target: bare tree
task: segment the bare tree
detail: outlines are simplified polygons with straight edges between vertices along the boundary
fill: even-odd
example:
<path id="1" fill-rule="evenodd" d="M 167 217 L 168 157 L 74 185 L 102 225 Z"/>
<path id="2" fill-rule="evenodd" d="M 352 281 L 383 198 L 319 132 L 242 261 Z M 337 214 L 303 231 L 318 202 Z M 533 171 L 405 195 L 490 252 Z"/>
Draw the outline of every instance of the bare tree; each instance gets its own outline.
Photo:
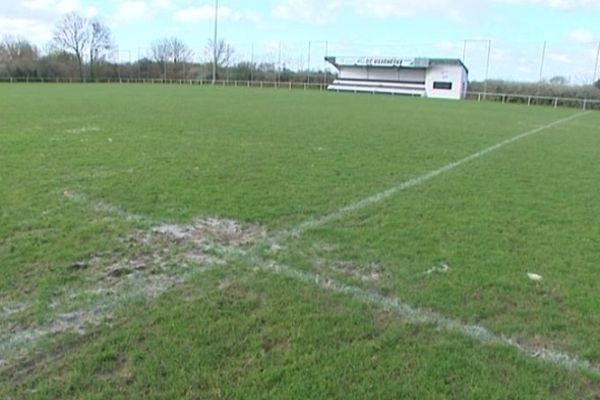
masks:
<path id="1" fill-rule="evenodd" d="M 152 43 L 151 50 L 152 58 L 157 62 L 171 62 L 175 64 L 182 62 L 187 62 L 191 60 L 193 53 L 191 49 L 182 41 L 175 37 L 170 38 L 163 38 Z"/>
<path id="2" fill-rule="evenodd" d="M 39 59 L 39 51 L 36 46 L 33 45 L 25 39 L 20 37 L 5 36 L 0 44 L 0 63 L 6 65 L 6 70 L 9 76 L 29 76 L 35 72 L 37 67 L 37 63 Z"/>
<path id="3" fill-rule="evenodd" d="M 110 28 L 104 25 L 96 19 L 89 20 L 90 37 L 89 48 L 90 76 L 93 81 L 94 77 L 94 69 L 95 65 L 99 60 L 103 59 L 107 52 L 113 48 L 113 45 Z"/>
<path id="4" fill-rule="evenodd" d="M 163 73 L 166 79 L 167 73 L 167 64 L 172 62 L 174 71 L 176 69 L 178 64 L 191 61 L 193 54 L 192 50 L 182 41 L 174 36 L 170 38 L 166 38 L 160 39 L 152 43 L 151 50 L 152 57 L 155 62 L 162 64 L 163 69 Z"/>
<path id="5" fill-rule="evenodd" d="M 206 57 L 210 59 L 216 66 L 217 72 L 219 68 L 223 68 L 228 66 L 232 59 L 234 54 L 234 48 L 223 39 L 217 41 L 215 46 L 214 40 L 209 39 L 205 48 L 205 53 Z"/>
<path id="6" fill-rule="evenodd" d="M 84 82 L 83 58 L 90 41 L 90 31 L 88 28 L 88 20 L 75 12 L 73 12 L 65 15 L 57 26 L 54 32 L 53 39 L 54 44 L 59 48 L 75 54 L 78 63 L 80 79 Z"/>
<path id="7" fill-rule="evenodd" d="M 175 37 L 168 39 L 170 47 L 172 59 L 173 63 L 175 64 L 183 62 L 188 62 L 192 59 L 193 53 L 191 49 L 183 42 Z"/>
<path id="8" fill-rule="evenodd" d="M 156 62 L 161 63 L 165 63 L 170 60 L 170 45 L 168 39 L 159 39 L 161 40 L 154 41 L 151 45 L 151 53 L 152 59 Z"/>

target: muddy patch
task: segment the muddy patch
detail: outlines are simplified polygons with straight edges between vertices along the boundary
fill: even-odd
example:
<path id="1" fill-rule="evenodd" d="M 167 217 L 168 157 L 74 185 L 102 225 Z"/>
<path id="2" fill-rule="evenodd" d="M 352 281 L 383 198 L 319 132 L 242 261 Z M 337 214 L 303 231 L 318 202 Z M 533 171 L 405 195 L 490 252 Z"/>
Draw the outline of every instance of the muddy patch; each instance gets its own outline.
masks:
<path id="1" fill-rule="evenodd" d="M 351 261 L 339 261 L 328 262 L 321 260 L 316 263 L 316 267 L 320 270 L 328 270 L 338 274 L 344 275 L 355 279 L 362 282 L 375 282 L 380 281 L 384 272 L 384 269 L 382 264 L 378 262 L 370 262 L 362 265 Z"/>
<path id="2" fill-rule="evenodd" d="M 152 299 L 185 282 L 198 273 L 212 268 L 226 265 L 228 255 L 243 254 L 244 249 L 266 235 L 264 229 L 255 225 L 245 225 L 229 219 L 204 218 L 187 225 L 162 224 L 145 231 L 139 230 L 123 239 L 119 250 L 108 254 L 97 254 L 88 259 L 75 261 L 65 267 L 71 274 L 79 276 L 77 288 L 63 287 L 49 303 L 47 317 L 42 321 L 25 326 L 13 324 L 0 328 L 0 366 L 27 353 L 27 349 L 41 338 L 71 332 L 82 336 L 91 327 L 110 322 L 117 308 L 133 300 Z M 6 301 L 0 306 L 0 316 L 3 320 L 8 316 L 22 311 L 28 306 L 24 303 L 10 303 Z"/>
<path id="3" fill-rule="evenodd" d="M 30 305 L 24 302 L 16 302 L 2 301 L 0 304 L 0 319 L 4 319 L 11 316 L 21 313 L 28 309 Z"/>

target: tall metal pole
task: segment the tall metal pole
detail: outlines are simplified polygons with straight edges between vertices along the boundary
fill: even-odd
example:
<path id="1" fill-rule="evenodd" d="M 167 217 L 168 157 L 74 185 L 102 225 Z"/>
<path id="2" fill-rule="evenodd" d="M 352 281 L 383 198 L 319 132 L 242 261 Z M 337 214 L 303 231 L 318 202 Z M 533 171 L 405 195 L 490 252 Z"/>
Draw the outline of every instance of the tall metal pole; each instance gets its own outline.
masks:
<path id="1" fill-rule="evenodd" d="M 141 80 L 141 50 L 138 46 L 138 63 L 137 61 L 138 67 L 138 80 Z"/>
<path id="2" fill-rule="evenodd" d="M 279 41 L 278 50 L 278 74 L 277 79 L 278 83 L 281 82 L 282 64 L 281 65 L 282 57 L 282 46 L 281 41 Z"/>
<path id="3" fill-rule="evenodd" d="M 595 84 L 597 80 L 598 76 L 598 72 L 600 59 L 600 42 L 599 40 L 596 56 L 595 67 L 593 77 L 592 84 Z"/>
<path id="4" fill-rule="evenodd" d="M 488 88 L 489 71 L 490 63 L 491 51 L 491 47 L 492 41 L 488 39 L 488 50 L 487 54 L 486 71 L 484 86 L 484 98 L 486 97 Z"/>
<path id="5" fill-rule="evenodd" d="M 307 79 L 307 83 L 310 84 L 310 77 L 311 59 L 311 41 L 309 41 L 308 46 L 308 60 Z"/>
<path id="6" fill-rule="evenodd" d="M 120 50 L 118 46 L 116 47 L 117 59 L 118 77 L 119 80 L 121 80 L 121 67 Z"/>
<path id="7" fill-rule="evenodd" d="M 466 57 L 467 45 L 467 41 L 466 38 L 463 42 L 463 51 L 462 60 L 465 65 L 466 63 Z"/>
<path id="8" fill-rule="evenodd" d="M 545 60 L 546 50 L 547 45 L 547 41 L 544 41 L 543 46 L 541 60 L 540 64 L 539 81 L 537 82 L 541 83 L 543 78 L 543 72 Z"/>
<path id="9" fill-rule="evenodd" d="M 326 85 L 327 83 L 327 63 L 326 59 L 328 56 L 328 50 L 329 46 L 328 41 L 327 39 L 325 42 L 325 49 L 324 68 L 324 80 L 323 84 Z"/>
<path id="10" fill-rule="evenodd" d="M 215 85 L 217 76 L 217 50 L 218 42 L 217 44 L 218 36 L 218 12 L 219 4 L 218 0 L 215 0 L 215 7 L 214 24 L 214 28 L 213 51 L 213 65 L 212 80 L 212 84 Z"/>
<path id="11" fill-rule="evenodd" d="M 251 49 L 251 55 L 250 74 L 250 81 L 253 81 L 254 79 L 254 42 L 252 42 Z"/>

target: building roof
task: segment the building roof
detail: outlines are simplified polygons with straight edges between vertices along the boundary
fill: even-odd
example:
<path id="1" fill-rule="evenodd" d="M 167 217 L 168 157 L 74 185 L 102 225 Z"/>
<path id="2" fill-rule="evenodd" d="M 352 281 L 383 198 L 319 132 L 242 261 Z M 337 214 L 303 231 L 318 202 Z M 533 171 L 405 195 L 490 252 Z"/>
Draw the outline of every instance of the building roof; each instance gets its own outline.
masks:
<path id="1" fill-rule="evenodd" d="M 469 70 L 460 59 L 444 58 L 413 58 L 387 57 L 341 57 L 329 56 L 324 59 L 337 68 L 344 67 L 353 67 L 391 68 L 389 67 L 402 68 L 427 69 L 431 65 L 458 65 L 463 67 L 468 74 Z"/>

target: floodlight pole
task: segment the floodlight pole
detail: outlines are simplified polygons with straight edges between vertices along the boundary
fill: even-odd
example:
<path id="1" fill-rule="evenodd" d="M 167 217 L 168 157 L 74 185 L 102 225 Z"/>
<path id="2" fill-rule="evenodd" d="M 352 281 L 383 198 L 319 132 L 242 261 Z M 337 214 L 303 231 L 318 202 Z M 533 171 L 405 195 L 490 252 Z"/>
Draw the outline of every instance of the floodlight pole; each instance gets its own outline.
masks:
<path id="1" fill-rule="evenodd" d="M 487 54 L 486 71 L 484 86 L 484 99 L 486 98 L 487 94 L 488 87 L 489 71 L 490 65 L 491 49 L 492 41 L 488 39 L 488 50 Z"/>
<path id="2" fill-rule="evenodd" d="M 279 41 L 278 48 L 278 73 L 277 80 L 279 84 L 281 82 L 282 64 L 281 65 L 282 59 L 282 45 L 281 41 Z"/>
<path id="3" fill-rule="evenodd" d="M 539 79 L 539 83 L 541 83 L 543 78 L 543 72 L 545 60 L 546 51 L 547 45 L 547 41 L 544 41 L 543 46 L 541 59 L 540 68 Z"/>
<path id="4" fill-rule="evenodd" d="M 307 84 L 310 85 L 310 76 L 311 58 L 311 45 L 312 45 L 311 41 L 309 41 L 308 46 L 308 60 L 307 79 Z"/>
<path id="5" fill-rule="evenodd" d="M 250 81 L 253 82 L 254 80 L 254 42 L 252 42 L 251 49 L 251 56 L 250 75 Z"/>
<path id="6" fill-rule="evenodd" d="M 138 55 L 137 59 L 138 59 L 137 63 L 138 67 L 138 81 L 142 80 L 141 79 L 141 50 L 138 46 L 137 56 Z"/>
<path id="7" fill-rule="evenodd" d="M 217 76 L 217 56 L 218 24 L 218 15 L 219 1 L 215 0 L 215 7 L 214 24 L 214 28 L 213 51 L 213 63 L 212 80 L 212 84 L 215 85 Z"/>
<path id="8" fill-rule="evenodd" d="M 463 42 L 463 51 L 462 60 L 465 65 L 466 63 L 466 57 L 467 45 L 467 41 L 466 38 Z"/>
<path id="9" fill-rule="evenodd" d="M 599 40 L 596 56 L 595 67 L 593 77 L 592 84 L 595 84 L 598 77 L 598 73 L 600 58 L 600 42 Z"/>
<path id="10" fill-rule="evenodd" d="M 327 39 L 325 42 L 325 49 L 324 68 L 324 80 L 323 84 L 326 85 L 327 85 L 327 60 L 329 49 L 329 43 Z"/>

